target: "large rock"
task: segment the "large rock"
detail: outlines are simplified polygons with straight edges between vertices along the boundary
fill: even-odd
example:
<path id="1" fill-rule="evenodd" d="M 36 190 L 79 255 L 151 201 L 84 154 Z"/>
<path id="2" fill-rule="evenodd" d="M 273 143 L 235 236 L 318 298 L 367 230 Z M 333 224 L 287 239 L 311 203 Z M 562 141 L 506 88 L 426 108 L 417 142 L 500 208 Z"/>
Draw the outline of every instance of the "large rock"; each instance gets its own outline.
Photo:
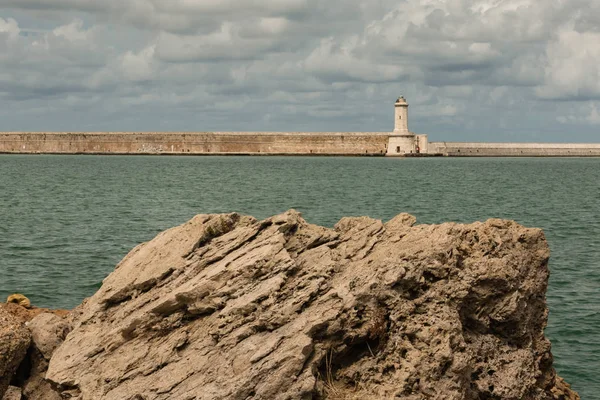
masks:
<path id="1" fill-rule="evenodd" d="M 14 375 L 25 356 L 29 347 L 31 341 L 31 337 L 28 329 L 10 312 L 6 310 L 5 305 L 0 305 L 0 399 L 2 399 L 7 390 Z M 11 391 L 10 396 L 14 396 Z"/>
<path id="2" fill-rule="evenodd" d="M 82 399 L 278 399 L 344 398 L 381 399 L 551 399 L 575 395 L 565 384 L 558 388 L 548 341 L 543 334 L 547 316 L 546 293 L 549 251 L 541 229 L 527 229 L 511 221 L 491 220 L 484 223 L 413 226 L 415 218 L 403 213 L 387 223 L 368 218 L 343 218 L 333 230 L 308 224 L 296 212 L 291 211 L 262 221 L 239 215 L 200 215 L 132 250 L 105 281 L 101 289 L 73 313 L 74 329 L 54 353 L 46 376 L 63 394 Z"/>

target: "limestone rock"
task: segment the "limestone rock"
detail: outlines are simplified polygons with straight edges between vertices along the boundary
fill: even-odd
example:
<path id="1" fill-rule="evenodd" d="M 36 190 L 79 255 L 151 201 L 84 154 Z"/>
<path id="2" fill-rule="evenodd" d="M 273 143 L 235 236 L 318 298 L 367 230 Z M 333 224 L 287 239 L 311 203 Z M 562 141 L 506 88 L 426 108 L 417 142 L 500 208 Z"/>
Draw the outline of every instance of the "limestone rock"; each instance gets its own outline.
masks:
<path id="1" fill-rule="evenodd" d="M 22 326 L 26 326 L 25 331 L 32 339 L 26 355 L 17 371 L 14 382 L 20 386 L 18 396 L 23 393 L 28 400 L 61 400 L 59 395 L 44 378 L 46 373 L 49 361 L 53 351 L 63 341 L 70 329 L 69 310 L 53 310 L 32 306 L 28 303 L 9 301 L 16 298 L 12 295 L 7 303 L 0 304 L 0 314 L 5 314 Z M 11 396 L 16 396 L 15 392 Z"/>
<path id="2" fill-rule="evenodd" d="M 30 321 L 27 326 L 31 332 L 32 340 L 32 345 L 29 352 L 29 376 L 23 386 L 23 392 L 28 400 L 61 400 L 60 396 L 45 379 L 45 375 L 47 370 L 49 361 L 54 351 L 64 340 L 70 329 L 70 325 L 68 319 L 52 313 L 45 312 L 39 314 Z"/>
<path id="3" fill-rule="evenodd" d="M 580 400 L 580 396 L 576 392 L 572 390 L 570 385 L 566 382 L 565 382 L 563 378 L 556 376 L 556 378 L 554 386 L 551 390 L 552 395 L 554 400 Z"/>
<path id="4" fill-rule="evenodd" d="M 65 395 L 80 399 L 353 399 L 557 399 L 566 392 L 553 370 L 550 344 L 543 333 L 547 318 L 546 295 L 549 251 L 542 230 L 525 228 L 514 222 L 498 220 L 468 224 L 414 225 L 416 219 L 404 213 L 385 224 L 371 218 L 344 218 L 332 229 L 310 225 L 294 210 L 262 221 L 236 214 L 200 215 L 133 249 L 105 280 L 100 290 L 72 313 L 73 329 L 53 354 L 46 377 Z"/>
<path id="5" fill-rule="evenodd" d="M 45 308 L 41 308 L 33 306 L 25 307 L 16 303 L 10 303 L 0 303 L 0 309 L 10 314 L 18 321 L 22 323 L 26 323 L 30 321 L 40 314 L 45 313 L 51 313 L 56 315 L 60 317 L 67 317 L 71 311 L 59 309 L 54 310 Z"/>
<path id="6" fill-rule="evenodd" d="M 29 376 L 26 381 L 22 384 L 22 391 L 27 400 L 59 400 L 63 399 L 60 395 L 45 378 L 45 376 L 48 366 L 48 360 L 46 360 L 40 351 L 34 347 L 30 350 L 29 361 L 30 368 L 29 372 Z"/>
<path id="7" fill-rule="evenodd" d="M 4 308 L 0 307 L 0 399 L 4 396 L 15 373 L 25 356 L 31 340 L 30 334 L 27 328 L 12 314 L 6 311 Z"/>
<path id="8" fill-rule="evenodd" d="M 40 352 L 46 360 L 50 360 L 53 352 L 64 340 L 70 329 L 68 322 L 63 318 L 51 313 L 41 313 L 30 321 L 27 326 L 31 332 L 33 344 Z"/>
<path id="9" fill-rule="evenodd" d="M 13 386 L 9 386 L 6 392 L 2 398 L 2 400 L 21 400 L 22 398 L 22 393 L 20 388 Z"/>

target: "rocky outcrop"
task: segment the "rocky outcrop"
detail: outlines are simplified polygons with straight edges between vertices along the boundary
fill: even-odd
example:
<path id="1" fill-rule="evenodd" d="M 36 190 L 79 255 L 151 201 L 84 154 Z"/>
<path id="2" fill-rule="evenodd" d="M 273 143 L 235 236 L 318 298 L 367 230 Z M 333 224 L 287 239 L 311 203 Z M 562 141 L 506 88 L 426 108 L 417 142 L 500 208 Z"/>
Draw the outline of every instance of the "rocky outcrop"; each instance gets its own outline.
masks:
<path id="1" fill-rule="evenodd" d="M 565 380 L 557 375 L 554 386 L 551 390 L 552 395 L 555 399 L 568 400 L 580 400 L 578 393 L 572 390 L 570 385 L 564 381 Z"/>
<path id="2" fill-rule="evenodd" d="M 55 350 L 64 340 L 70 330 L 70 324 L 68 319 L 52 313 L 40 313 L 28 323 L 28 327 L 31 332 L 32 340 L 32 345 L 29 352 L 28 369 L 27 378 L 23 384 L 23 393 L 28 400 L 60 400 L 61 396 L 59 394 L 45 378 L 49 362 Z"/>
<path id="3" fill-rule="evenodd" d="M 55 348 L 62 343 L 70 329 L 69 310 L 53 310 L 32 306 L 25 296 L 19 294 L 9 296 L 6 303 L 0 303 L 0 328 L 9 331 L 14 331 L 11 337 L 0 338 L 5 347 L 19 346 L 19 355 L 10 366 L 12 372 L 0 375 L 18 386 L 10 386 L 2 398 L 0 391 L 0 399 L 5 400 L 21 399 L 23 393 L 28 400 L 60 400 L 59 395 L 44 378 L 50 358 Z M 0 358 L 0 371 L 9 364 Z M 7 325 L 6 320 L 12 321 Z"/>
<path id="4" fill-rule="evenodd" d="M 68 317 L 70 313 L 70 310 L 41 308 L 30 305 L 26 307 L 22 305 L 11 302 L 6 303 L 0 303 L 0 309 L 5 313 L 11 314 L 13 318 L 21 323 L 26 324 L 40 314 L 45 313 L 53 314 L 62 318 Z"/>
<path id="5" fill-rule="evenodd" d="M 497 220 L 470 224 L 414 225 L 415 218 L 403 213 L 386 223 L 368 218 L 343 218 L 332 230 L 306 223 L 297 212 L 292 211 L 261 221 L 237 214 L 201 215 L 133 249 L 105 280 L 100 290 L 72 313 L 72 330 L 52 355 L 46 377 L 62 395 L 82 399 L 384 399 L 545 399 L 578 398 L 558 377 L 552 366 L 550 344 L 543 334 L 547 316 L 545 294 L 548 278 L 548 249 L 542 230 L 525 228 L 513 222 Z M 42 355 L 46 346 L 36 344 Z"/>
<path id="6" fill-rule="evenodd" d="M 31 337 L 28 329 L 10 312 L 6 311 L 4 307 L 0 307 L 0 400 L 4 396 L 19 366 L 25 357 L 31 341 Z M 12 388 L 7 396 L 16 397 Z"/>

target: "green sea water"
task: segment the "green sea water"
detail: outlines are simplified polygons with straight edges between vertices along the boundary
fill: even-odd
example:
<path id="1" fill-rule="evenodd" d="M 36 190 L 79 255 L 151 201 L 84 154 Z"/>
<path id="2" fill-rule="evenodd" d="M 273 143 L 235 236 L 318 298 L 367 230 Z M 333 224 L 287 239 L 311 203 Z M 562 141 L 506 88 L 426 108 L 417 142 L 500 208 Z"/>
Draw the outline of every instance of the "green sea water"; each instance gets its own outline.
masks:
<path id="1" fill-rule="evenodd" d="M 212 157 L 0 155 L 0 300 L 14 292 L 26 294 L 36 306 L 72 308 L 98 289 L 102 280 L 132 247 L 155 236 L 158 232 L 184 222 L 199 213 L 240 212 L 263 218 L 293 208 L 299 210 L 309 222 L 332 227 L 341 217 L 366 215 L 386 220 L 401 212 L 409 212 L 417 217 L 419 223 L 470 222 L 494 217 L 513 219 L 524 225 L 544 228 L 552 252 L 550 264 L 551 278 L 547 295 L 550 311 L 547 336 L 551 338 L 557 371 L 586 399 L 600 399 L 600 201 L 600 159 L 522 158 L 425 158 L 413 159 L 306 157 Z"/>

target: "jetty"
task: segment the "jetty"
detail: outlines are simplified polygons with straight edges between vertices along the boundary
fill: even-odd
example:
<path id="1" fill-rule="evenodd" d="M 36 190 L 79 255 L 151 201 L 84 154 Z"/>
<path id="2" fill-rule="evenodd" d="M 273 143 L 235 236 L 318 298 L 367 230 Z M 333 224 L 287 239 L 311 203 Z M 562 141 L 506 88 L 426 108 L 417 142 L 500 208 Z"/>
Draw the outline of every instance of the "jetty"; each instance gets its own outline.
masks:
<path id="1" fill-rule="evenodd" d="M 0 132 L 0 154 L 84 154 L 161 155 L 311 155 L 354 156 L 421 157 L 441 156 L 465 157 L 600 157 L 600 143 L 497 143 L 475 142 L 430 142 L 428 135 L 411 132 L 408 127 L 408 102 L 401 95 L 394 104 L 394 130 L 390 132 Z"/>

